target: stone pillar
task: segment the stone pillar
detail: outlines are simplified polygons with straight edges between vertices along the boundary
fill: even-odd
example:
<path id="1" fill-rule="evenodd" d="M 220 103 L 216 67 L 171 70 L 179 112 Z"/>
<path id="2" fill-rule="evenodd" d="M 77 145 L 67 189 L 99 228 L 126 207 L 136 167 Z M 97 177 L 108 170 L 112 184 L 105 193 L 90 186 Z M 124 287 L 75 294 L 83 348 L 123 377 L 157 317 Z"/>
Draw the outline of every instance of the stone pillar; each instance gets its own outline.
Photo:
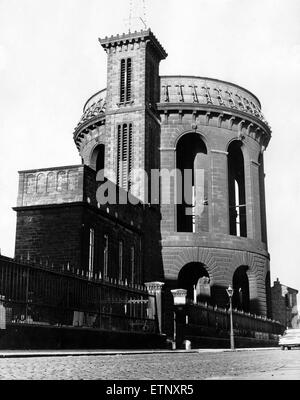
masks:
<path id="1" fill-rule="evenodd" d="M 181 342 L 180 335 L 182 339 L 182 331 L 178 338 L 178 334 L 177 329 L 177 311 L 181 310 L 186 304 L 187 298 L 187 290 L 183 289 L 174 289 L 176 290 L 171 290 L 171 292 L 173 296 L 174 307 L 173 318 L 173 338 L 172 349 L 176 350 L 177 346 L 177 341 Z"/>
<path id="2" fill-rule="evenodd" d="M 5 298 L 4 296 L 0 296 L 0 330 L 5 330 L 6 328 L 6 311 L 4 306 L 4 302 Z"/>
<path id="3" fill-rule="evenodd" d="M 261 218 L 260 196 L 259 179 L 259 164 L 256 162 L 252 160 L 251 163 L 251 177 L 252 195 L 253 203 L 252 201 L 253 213 L 253 238 L 258 241 L 262 241 Z"/>
<path id="4" fill-rule="evenodd" d="M 159 332 L 161 335 L 162 331 L 162 289 L 165 284 L 161 282 L 151 282 L 149 283 L 145 283 L 145 285 L 147 289 L 149 294 L 152 295 L 150 298 L 150 309 L 152 313 L 153 317 L 157 315 L 158 324 L 159 328 Z M 154 294 L 155 298 L 151 297 L 153 296 Z"/>
<path id="5" fill-rule="evenodd" d="M 254 216 L 255 208 L 254 204 L 255 204 L 253 196 L 253 182 L 252 178 L 253 174 L 252 172 L 252 168 L 251 156 L 247 153 L 251 150 L 248 147 L 244 153 L 243 151 L 244 161 L 245 184 L 246 207 L 247 234 L 247 238 L 255 239 L 255 225 Z"/>
<path id="6" fill-rule="evenodd" d="M 210 213 L 212 216 L 212 232 L 225 234 L 229 234 L 229 215 L 228 192 L 228 176 L 227 172 L 228 168 L 227 165 L 228 161 L 228 153 L 224 151 L 218 150 L 211 150 L 211 166 L 212 170 L 211 179 L 211 189 L 212 193 L 211 196 Z"/>
<path id="7" fill-rule="evenodd" d="M 177 231 L 177 207 L 174 201 L 176 188 L 175 180 L 171 178 L 170 183 L 170 187 L 163 185 L 162 179 L 160 186 L 160 195 L 162 200 L 164 194 L 166 198 L 170 197 L 170 204 L 161 204 L 161 212 L 162 216 L 161 225 L 162 232 L 165 233 L 173 232 Z M 175 156 L 176 148 L 171 147 L 169 148 L 160 148 L 161 160 L 161 170 L 173 171 L 176 169 Z"/>

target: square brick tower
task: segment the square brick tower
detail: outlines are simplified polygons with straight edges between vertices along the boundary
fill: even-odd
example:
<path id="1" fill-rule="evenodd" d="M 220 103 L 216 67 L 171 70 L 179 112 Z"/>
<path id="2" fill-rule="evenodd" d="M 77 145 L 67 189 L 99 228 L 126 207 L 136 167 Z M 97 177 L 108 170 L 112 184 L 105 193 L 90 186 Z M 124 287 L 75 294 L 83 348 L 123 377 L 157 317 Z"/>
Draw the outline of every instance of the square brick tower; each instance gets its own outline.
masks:
<path id="1" fill-rule="evenodd" d="M 166 58 L 167 54 L 150 30 L 119 35 L 99 40 L 108 55 L 107 66 L 106 123 L 106 142 L 105 163 L 106 175 L 125 190 L 131 189 L 132 194 L 144 202 L 148 201 L 146 180 L 141 179 L 139 184 L 131 188 L 127 176 L 134 170 L 145 170 L 149 177 L 151 168 L 159 168 L 160 123 L 157 114 L 156 106 L 160 99 L 160 86 L 159 67 L 160 61 Z"/>

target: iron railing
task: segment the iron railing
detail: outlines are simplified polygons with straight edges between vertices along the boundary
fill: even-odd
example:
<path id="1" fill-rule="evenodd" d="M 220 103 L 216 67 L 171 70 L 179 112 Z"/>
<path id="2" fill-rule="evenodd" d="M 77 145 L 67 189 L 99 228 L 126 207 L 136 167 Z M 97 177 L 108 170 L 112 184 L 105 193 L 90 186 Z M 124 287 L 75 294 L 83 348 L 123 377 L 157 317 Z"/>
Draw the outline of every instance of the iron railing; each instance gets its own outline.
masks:
<path id="1" fill-rule="evenodd" d="M 75 327 L 101 329 L 115 331 L 128 331 L 157 333 L 158 329 L 156 314 L 156 310 L 149 310 L 150 304 L 157 304 L 151 300 L 151 296 L 143 285 L 131 285 L 111 279 L 103 279 L 98 275 L 93 275 L 71 270 L 68 266 L 62 271 L 57 271 L 52 268 L 40 266 L 0 257 L 0 294 L 4 299 L 4 304 L 6 311 L 6 324 L 23 324 L 46 325 L 61 327 Z"/>
<path id="2" fill-rule="evenodd" d="M 230 331 L 230 311 L 226 309 L 212 306 L 204 303 L 192 304 L 194 303 L 188 303 L 185 307 L 177 310 L 178 318 L 185 330 L 197 332 L 197 328 L 207 328 L 213 331 L 217 336 L 224 337 L 228 336 L 228 332 Z M 277 321 L 269 319 L 267 317 L 255 315 L 241 311 L 233 310 L 233 326 L 235 335 L 243 337 L 262 339 L 272 339 L 282 334 L 285 328 Z"/>

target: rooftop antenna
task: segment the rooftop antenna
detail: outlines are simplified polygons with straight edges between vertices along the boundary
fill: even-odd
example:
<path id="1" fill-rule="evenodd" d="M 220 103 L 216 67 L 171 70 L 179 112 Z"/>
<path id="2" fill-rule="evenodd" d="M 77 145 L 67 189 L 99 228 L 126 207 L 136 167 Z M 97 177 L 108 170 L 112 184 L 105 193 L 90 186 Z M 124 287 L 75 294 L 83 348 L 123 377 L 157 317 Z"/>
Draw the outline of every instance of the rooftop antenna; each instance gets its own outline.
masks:
<path id="1" fill-rule="evenodd" d="M 144 29 L 147 29 L 147 15 L 146 4 L 146 0 L 130 0 L 129 14 L 129 18 L 128 22 L 129 24 L 128 28 L 130 33 L 133 29 L 134 22 L 141 23 L 142 23 Z"/>

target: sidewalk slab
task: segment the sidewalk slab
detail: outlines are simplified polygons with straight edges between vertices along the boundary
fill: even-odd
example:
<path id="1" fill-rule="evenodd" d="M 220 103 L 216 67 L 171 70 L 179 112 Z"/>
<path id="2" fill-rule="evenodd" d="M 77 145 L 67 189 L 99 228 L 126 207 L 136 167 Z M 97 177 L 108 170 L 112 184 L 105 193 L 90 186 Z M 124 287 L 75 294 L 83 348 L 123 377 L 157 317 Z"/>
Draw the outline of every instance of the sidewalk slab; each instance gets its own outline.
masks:
<path id="1" fill-rule="evenodd" d="M 162 349 L 144 350 L 102 350 L 104 349 L 96 350 L 28 350 L 20 351 L 16 350 L 12 350 L 0 351 L 0 358 L 24 358 L 47 357 L 67 357 L 90 356 L 106 356 L 129 355 L 156 354 L 178 354 L 185 353 L 183 354 L 219 353 L 230 352 L 259 351 L 276 350 L 280 350 L 280 348 L 275 347 L 271 348 L 241 348 L 233 350 L 229 349 L 203 349 L 181 350 L 166 350 Z"/>

